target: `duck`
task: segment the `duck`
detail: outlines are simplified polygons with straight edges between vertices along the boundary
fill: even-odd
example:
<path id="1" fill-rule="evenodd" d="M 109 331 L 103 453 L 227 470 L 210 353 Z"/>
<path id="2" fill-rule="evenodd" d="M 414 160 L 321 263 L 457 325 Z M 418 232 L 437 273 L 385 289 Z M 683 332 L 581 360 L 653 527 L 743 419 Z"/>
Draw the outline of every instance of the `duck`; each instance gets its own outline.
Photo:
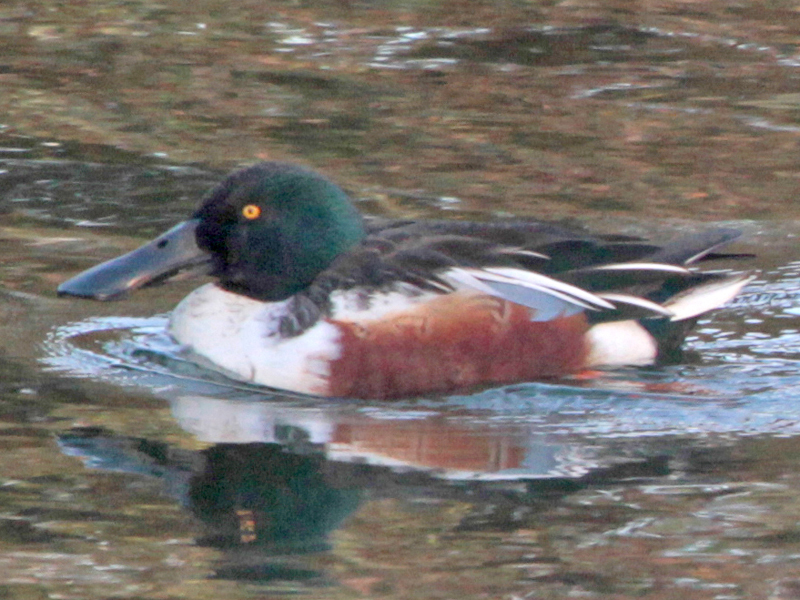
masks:
<path id="1" fill-rule="evenodd" d="M 59 285 L 57 295 L 100 300 L 116 300 L 135 290 L 179 277 L 206 275 L 213 278 L 182 299 L 169 316 L 169 333 L 190 358 L 237 380 L 298 394 L 326 397 L 381 400 L 458 393 L 495 386 L 573 376 L 600 369 L 649 365 L 679 356 L 685 337 L 699 318 L 731 301 L 752 278 L 752 274 L 699 269 L 697 264 L 741 254 L 722 254 L 719 250 L 742 235 L 737 229 L 715 227 L 658 244 L 632 236 L 600 235 L 551 222 L 513 219 L 486 221 L 388 219 L 362 216 L 344 190 L 324 175 L 290 162 L 261 162 L 232 173 L 207 194 L 191 217 L 134 251 L 90 268 Z"/>

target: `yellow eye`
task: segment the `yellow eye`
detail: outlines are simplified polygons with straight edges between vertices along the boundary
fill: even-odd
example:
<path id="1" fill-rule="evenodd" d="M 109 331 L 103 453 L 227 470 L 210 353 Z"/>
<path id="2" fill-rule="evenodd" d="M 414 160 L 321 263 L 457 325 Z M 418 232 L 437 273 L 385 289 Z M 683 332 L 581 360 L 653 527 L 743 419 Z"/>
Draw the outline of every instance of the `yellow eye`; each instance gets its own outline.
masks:
<path id="1" fill-rule="evenodd" d="M 261 214 L 261 208 L 258 206 L 253 204 L 249 204 L 244 206 L 242 210 L 242 214 L 246 219 L 251 220 L 257 219 Z"/>

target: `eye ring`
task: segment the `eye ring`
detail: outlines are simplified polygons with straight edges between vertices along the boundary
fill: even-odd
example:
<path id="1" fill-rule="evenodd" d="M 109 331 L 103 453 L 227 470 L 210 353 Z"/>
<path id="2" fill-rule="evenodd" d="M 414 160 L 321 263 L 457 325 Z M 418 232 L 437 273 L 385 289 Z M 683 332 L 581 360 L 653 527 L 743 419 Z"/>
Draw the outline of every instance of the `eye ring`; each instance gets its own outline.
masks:
<path id="1" fill-rule="evenodd" d="M 241 213 L 245 219 L 251 220 L 255 220 L 261 216 L 262 212 L 261 208 L 257 205 L 253 204 L 248 204 L 243 207 Z"/>

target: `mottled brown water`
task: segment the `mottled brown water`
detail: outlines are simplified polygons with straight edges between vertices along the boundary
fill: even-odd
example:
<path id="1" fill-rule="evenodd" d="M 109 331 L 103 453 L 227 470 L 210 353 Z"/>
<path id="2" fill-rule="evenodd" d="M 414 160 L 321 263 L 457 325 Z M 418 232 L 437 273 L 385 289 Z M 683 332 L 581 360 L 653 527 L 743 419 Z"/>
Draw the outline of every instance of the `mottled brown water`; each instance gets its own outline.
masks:
<path id="1" fill-rule="evenodd" d="M 800 267 L 797 258 L 800 120 L 800 9 L 791 2 L 372 1 L 288 2 L 53 2 L 0 4 L 0 448 L 0 597 L 13 599 L 264 598 L 297 593 L 309 598 L 800 598 L 799 353 Z M 54 290 L 68 275 L 135 246 L 184 216 L 226 170 L 264 158 L 296 161 L 326 172 L 349 190 L 365 213 L 399 216 L 490 219 L 501 214 L 574 221 L 592 228 L 661 237 L 719 222 L 739 226 L 748 234 L 739 249 L 758 253 L 756 261 L 723 266 L 758 270 L 759 277 L 737 302 L 703 322 L 689 344 L 697 356 L 678 366 L 624 370 L 584 385 L 530 383 L 460 397 L 424 398 L 386 405 L 297 399 L 229 385 L 176 360 L 163 329 L 166 312 L 196 284 L 189 282 L 143 292 L 122 303 L 102 304 L 56 299 Z"/>

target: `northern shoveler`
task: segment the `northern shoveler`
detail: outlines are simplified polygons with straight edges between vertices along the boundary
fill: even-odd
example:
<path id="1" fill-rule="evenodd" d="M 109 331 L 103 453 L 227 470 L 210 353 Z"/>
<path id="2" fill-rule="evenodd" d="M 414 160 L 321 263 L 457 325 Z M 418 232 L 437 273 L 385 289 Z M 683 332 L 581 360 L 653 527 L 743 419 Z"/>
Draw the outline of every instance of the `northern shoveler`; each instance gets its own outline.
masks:
<path id="1" fill-rule="evenodd" d="M 239 380 L 295 392 L 334 397 L 393 398 L 559 376 L 597 367 L 648 364 L 677 350 L 696 318 L 732 299 L 751 277 L 698 271 L 689 268 L 702 260 L 723 256 L 715 251 L 740 235 L 736 230 L 718 228 L 680 238 L 663 246 L 619 236 L 594 236 L 547 223 L 510 220 L 491 223 L 363 219 L 342 190 L 327 178 L 299 166 L 267 161 L 233 173 L 209 194 L 191 218 L 135 251 L 94 267 L 59 286 L 59 294 L 106 300 L 187 271 L 209 272 L 217 280 L 195 290 L 176 307 L 170 319 L 170 334 L 190 352 Z"/>

